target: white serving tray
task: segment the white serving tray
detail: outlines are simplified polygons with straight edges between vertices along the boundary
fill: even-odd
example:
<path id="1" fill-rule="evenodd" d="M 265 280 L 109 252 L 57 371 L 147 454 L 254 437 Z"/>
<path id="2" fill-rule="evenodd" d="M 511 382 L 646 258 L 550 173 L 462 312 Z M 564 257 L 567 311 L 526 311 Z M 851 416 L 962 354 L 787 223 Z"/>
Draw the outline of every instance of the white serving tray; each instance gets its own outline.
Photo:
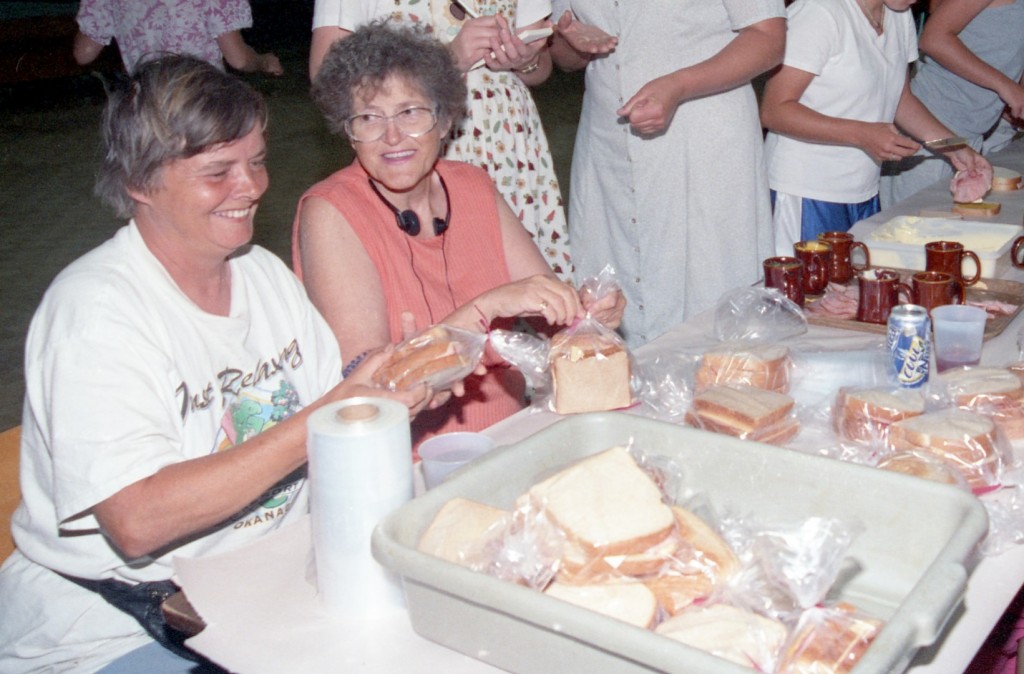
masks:
<path id="1" fill-rule="evenodd" d="M 386 517 L 374 531 L 372 545 L 376 560 L 402 577 L 413 627 L 421 636 L 511 672 L 646 672 L 747 674 L 751 671 L 659 635 L 416 551 L 420 536 L 444 502 L 458 495 L 507 509 L 531 485 L 571 463 L 616 444 L 633 443 L 648 453 L 672 457 L 685 468 L 684 487 L 704 493 L 718 512 L 751 513 L 766 520 L 787 521 L 816 516 L 856 520 L 865 527 L 850 549 L 851 572 L 830 598 L 848 600 L 887 622 L 856 668 L 856 674 L 890 674 L 903 671 L 918 648 L 933 643 L 962 598 L 975 546 L 987 531 L 987 514 L 977 498 L 956 488 L 903 475 L 616 412 L 571 416 L 513 445 L 496 450 L 453 475 L 451 479 Z"/>
<path id="2" fill-rule="evenodd" d="M 999 278 L 1010 266 L 1009 255 L 1014 239 L 1024 233 L 1024 229 L 1021 225 L 940 218 L 930 218 L 904 215 L 896 217 L 875 229 L 861 240 L 869 247 L 872 266 L 925 270 L 925 257 L 924 244 L 931 241 L 957 241 L 977 254 L 981 264 L 981 276 L 985 278 Z M 907 236 L 913 236 L 914 240 L 905 242 L 890 239 L 895 231 Z M 973 276 L 975 269 L 974 262 L 969 260 L 963 267 L 965 276 Z"/>

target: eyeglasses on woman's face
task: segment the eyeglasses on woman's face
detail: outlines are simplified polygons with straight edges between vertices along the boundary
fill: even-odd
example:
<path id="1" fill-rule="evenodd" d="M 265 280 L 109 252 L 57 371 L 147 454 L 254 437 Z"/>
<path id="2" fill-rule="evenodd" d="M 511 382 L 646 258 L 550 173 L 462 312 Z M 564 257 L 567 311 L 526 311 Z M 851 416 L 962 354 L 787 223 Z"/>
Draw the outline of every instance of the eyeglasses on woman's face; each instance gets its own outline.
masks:
<path id="1" fill-rule="evenodd" d="M 398 130 L 406 136 L 417 138 L 431 131 L 437 124 L 437 118 L 436 109 L 420 106 L 413 106 L 399 111 L 392 115 L 386 115 L 368 112 L 354 115 L 345 120 L 345 129 L 351 140 L 355 142 L 366 143 L 377 141 L 385 135 L 389 123 L 393 122 Z"/>

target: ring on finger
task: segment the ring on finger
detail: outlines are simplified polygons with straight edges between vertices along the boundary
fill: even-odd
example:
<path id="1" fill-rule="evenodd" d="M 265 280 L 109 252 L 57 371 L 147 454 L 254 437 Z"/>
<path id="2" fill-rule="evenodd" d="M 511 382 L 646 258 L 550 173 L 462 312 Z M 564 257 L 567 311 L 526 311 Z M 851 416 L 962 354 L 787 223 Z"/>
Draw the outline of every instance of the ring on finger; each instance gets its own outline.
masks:
<path id="1" fill-rule="evenodd" d="M 546 300 L 541 300 L 540 304 L 539 305 L 539 310 L 542 312 L 546 310 L 548 308 L 549 304 Z"/>

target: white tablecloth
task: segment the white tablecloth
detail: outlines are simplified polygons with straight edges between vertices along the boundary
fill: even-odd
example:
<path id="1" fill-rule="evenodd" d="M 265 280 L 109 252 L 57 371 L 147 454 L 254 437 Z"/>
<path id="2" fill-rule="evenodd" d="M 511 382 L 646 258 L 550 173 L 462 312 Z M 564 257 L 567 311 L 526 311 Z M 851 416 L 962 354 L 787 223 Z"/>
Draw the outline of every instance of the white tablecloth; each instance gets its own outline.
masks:
<path id="1" fill-rule="evenodd" d="M 355 629 L 334 629 L 328 646 L 320 639 L 321 646 L 306 652 L 321 652 L 324 666 L 312 665 L 304 671 L 335 671 L 342 662 L 346 671 L 382 672 L 443 671 L 452 674 L 482 674 L 499 670 L 423 639 L 412 631 L 405 610 L 397 609 Z M 952 674 L 964 670 L 1024 581 L 1024 546 L 1018 546 L 1005 554 L 983 558 L 971 574 L 964 603 L 951 619 L 943 636 L 935 645 L 919 652 L 909 671 L 913 674 Z M 711 313 L 697 317 L 638 350 L 635 355 L 642 360 L 682 351 L 693 352 L 714 343 Z M 879 335 L 812 326 L 807 333 L 789 343 L 792 350 L 851 351 L 878 344 Z M 937 185 L 858 225 L 853 230 L 858 239 L 895 215 L 948 210 L 952 201 L 945 186 Z M 266 641 L 246 639 L 244 649 L 249 651 L 240 672 L 276 672 L 296 662 L 287 652 L 292 639 Z M 513 443 L 555 422 L 559 417 L 551 413 L 525 410 L 485 431 L 501 445 Z M 1018 359 L 1017 335 L 1024 325 L 1023 313 L 999 336 L 986 343 L 982 364 L 1002 365 Z M 995 220 L 1010 223 L 1024 222 L 1024 191 L 1011 195 L 997 195 L 1004 207 Z M 1024 142 L 1018 142 L 992 159 L 994 163 L 1024 172 Z M 221 653 L 213 634 L 205 633 L 196 640 L 196 649 L 215 657 Z M 263 571 L 239 572 L 236 560 L 210 560 L 210 564 L 227 564 L 228 573 L 253 578 Z M 1024 272 L 1014 271 L 1010 277 L 1024 282 Z M 186 593 L 194 596 L 186 583 Z M 273 611 L 271 603 L 264 610 Z"/>

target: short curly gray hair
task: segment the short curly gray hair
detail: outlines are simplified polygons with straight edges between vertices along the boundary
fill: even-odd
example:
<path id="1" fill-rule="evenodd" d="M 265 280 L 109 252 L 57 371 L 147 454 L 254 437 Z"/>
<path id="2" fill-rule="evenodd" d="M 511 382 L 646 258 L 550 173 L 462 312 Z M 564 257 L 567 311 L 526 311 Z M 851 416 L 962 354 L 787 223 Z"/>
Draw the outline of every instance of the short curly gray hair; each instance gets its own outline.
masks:
<path id="1" fill-rule="evenodd" d="M 95 193 L 114 208 L 120 217 L 131 217 L 137 204 L 128 192 L 147 193 L 159 185 L 161 169 L 172 160 L 192 157 L 220 144 L 241 139 L 256 127 L 266 128 L 267 110 L 262 97 L 246 83 L 204 61 L 189 56 L 166 55 L 141 63 L 127 80 L 111 87 L 102 122 L 104 156 L 95 187 Z"/>
<path id="2" fill-rule="evenodd" d="M 418 88 L 435 104 L 441 123 L 458 124 L 465 113 L 467 90 L 461 74 L 447 48 L 421 28 L 393 23 L 386 19 L 369 23 L 357 29 L 349 36 L 334 43 L 328 52 L 311 89 L 312 98 L 324 115 L 332 132 L 338 134 L 345 133 L 345 122 L 353 114 L 356 91 L 365 88 L 372 92 L 390 76 L 397 75 Z"/>

